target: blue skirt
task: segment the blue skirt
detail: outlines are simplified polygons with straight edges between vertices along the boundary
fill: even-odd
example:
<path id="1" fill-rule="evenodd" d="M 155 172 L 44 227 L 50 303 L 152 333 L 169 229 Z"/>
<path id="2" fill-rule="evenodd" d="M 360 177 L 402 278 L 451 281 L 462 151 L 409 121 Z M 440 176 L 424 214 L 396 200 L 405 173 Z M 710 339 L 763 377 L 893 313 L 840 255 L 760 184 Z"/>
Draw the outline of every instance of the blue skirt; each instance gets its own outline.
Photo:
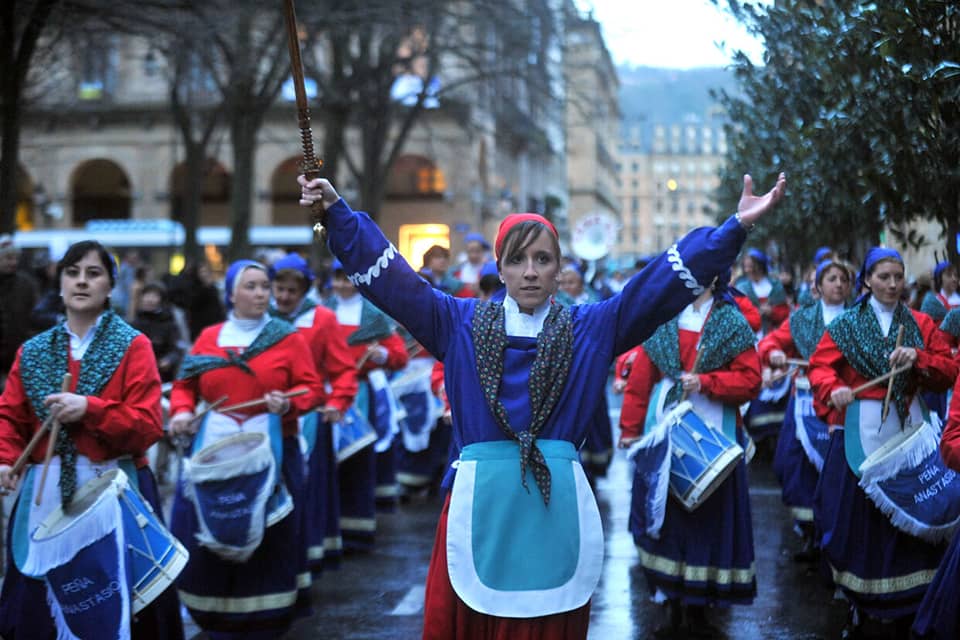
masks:
<path id="1" fill-rule="evenodd" d="M 449 455 L 452 428 L 445 420 L 438 420 L 430 436 L 429 446 L 422 451 L 412 452 L 403 447 L 401 442 L 397 476 L 399 484 L 406 489 L 416 490 L 435 486 L 443 476 Z"/>
<path id="2" fill-rule="evenodd" d="M 178 486 L 173 505 L 172 530 L 190 552 L 190 560 L 178 580 L 179 595 L 196 623 L 215 638 L 269 638 L 281 636 L 296 617 L 310 614 L 310 575 L 307 568 L 306 545 L 302 543 L 304 487 L 303 466 L 297 437 L 284 437 L 282 475 L 294 503 L 293 511 L 279 522 L 266 529 L 262 542 L 245 563 L 235 563 L 223 559 L 197 544 L 195 537 L 198 527 L 194 505 L 182 495 L 182 486 Z"/>
<path id="3" fill-rule="evenodd" d="M 816 493 L 814 510 L 822 549 L 830 565 L 835 583 L 861 612 L 878 619 L 894 619 L 915 614 L 944 554 L 945 545 L 932 545 L 895 528 L 886 516 L 868 499 L 846 461 L 843 429 L 836 429 L 831 437 L 830 446 Z"/>
<path id="4" fill-rule="evenodd" d="M 338 466 L 333 445 L 333 434 L 329 425 L 319 422 L 316 442 L 307 463 L 306 490 L 303 539 L 307 546 L 308 563 L 311 571 L 317 574 L 326 568 L 331 569 L 339 566 L 343 544 L 340 529 L 340 499 L 338 475 Z"/>
<path id="5" fill-rule="evenodd" d="M 375 541 L 376 523 L 375 485 L 376 479 L 376 454 L 372 443 L 338 464 L 338 479 L 340 490 L 340 503 L 341 507 L 340 526 L 344 550 L 365 552 L 373 549 Z"/>
<path id="6" fill-rule="evenodd" d="M 385 451 L 376 453 L 376 485 L 375 489 L 376 511 L 384 513 L 392 513 L 396 511 L 399 498 L 399 485 L 397 479 L 397 464 L 400 453 L 399 437 L 394 437 L 389 448 Z"/>
<path id="7" fill-rule="evenodd" d="M 687 512 L 681 504 L 671 496 L 667 501 L 665 517 L 658 539 L 649 538 L 637 523 L 645 498 L 642 487 L 635 474 L 631 508 L 630 527 L 651 592 L 659 589 L 670 599 L 689 605 L 728 606 L 734 604 L 751 604 L 757 592 L 751 513 L 746 464 L 741 460 L 734 471 L 706 501 L 692 512 Z M 738 432 L 738 440 L 744 443 L 743 433 Z"/>
<path id="8" fill-rule="evenodd" d="M 759 442 L 769 437 L 776 436 L 781 429 L 785 416 L 785 411 L 790 393 L 780 399 L 775 401 L 768 401 L 756 399 L 751 402 L 749 408 L 743 418 L 745 427 L 754 441 Z"/>
<path id="9" fill-rule="evenodd" d="M 55 625 L 47 601 L 47 590 L 45 582 L 25 576 L 17 568 L 12 557 L 11 545 L 6 546 L 6 573 L 0 598 L 0 637 L 10 640 L 53 640 L 57 635 Z M 131 628 L 131 637 L 137 640 L 182 640 L 184 636 L 179 602 L 175 588 L 172 584 L 157 598 L 135 616 Z M 155 478 L 148 466 L 137 471 L 138 490 L 162 523 L 163 517 Z M 7 531 L 7 540 L 11 540 L 13 520 L 11 516 Z"/>
<path id="10" fill-rule="evenodd" d="M 954 640 L 960 637 L 960 532 L 954 537 L 933 580 L 929 586 L 917 612 L 913 627 L 913 632 L 917 638 L 936 640 Z"/>
<path id="11" fill-rule="evenodd" d="M 783 503 L 789 508 L 795 520 L 799 523 L 813 523 L 813 499 L 819 477 L 816 467 L 811 463 L 796 435 L 796 422 L 794 414 L 795 394 L 791 393 L 785 412 L 783 424 L 779 434 L 773 464 L 773 469 L 781 485 Z"/>

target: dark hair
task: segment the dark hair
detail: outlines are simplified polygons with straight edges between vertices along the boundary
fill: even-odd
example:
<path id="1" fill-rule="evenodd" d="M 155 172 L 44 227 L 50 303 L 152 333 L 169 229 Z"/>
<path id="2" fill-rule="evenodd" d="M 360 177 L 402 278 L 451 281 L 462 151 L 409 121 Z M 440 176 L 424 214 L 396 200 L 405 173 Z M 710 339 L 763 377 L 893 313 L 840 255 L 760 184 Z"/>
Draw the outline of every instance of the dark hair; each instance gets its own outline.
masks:
<path id="1" fill-rule="evenodd" d="M 949 271 L 955 274 L 957 273 L 957 267 L 953 264 L 949 264 L 937 273 L 936 269 L 934 272 L 933 281 L 935 290 L 939 293 L 942 287 L 943 274 Z"/>
<path id="2" fill-rule="evenodd" d="M 285 268 L 276 271 L 272 279 L 276 282 L 282 282 L 282 283 L 295 281 L 299 284 L 303 292 L 308 291 L 311 283 L 304 274 L 300 270 L 292 268 Z"/>
<path id="3" fill-rule="evenodd" d="M 432 245 L 423 255 L 422 261 L 424 265 L 428 265 L 433 258 L 443 258 L 449 260 L 451 256 L 450 250 L 440 245 Z"/>
<path id="4" fill-rule="evenodd" d="M 151 292 L 156 293 L 161 299 L 161 303 L 164 304 L 167 302 L 167 289 L 161 282 L 153 281 L 145 284 L 141 291 L 141 297 Z"/>
<path id="5" fill-rule="evenodd" d="M 503 287 L 503 284 L 500 280 L 498 275 L 492 274 L 488 274 L 483 276 L 479 279 L 478 286 L 481 292 L 485 295 L 489 296 L 493 294 Z"/>
<path id="6" fill-rule="evenodd" d="M 559 261 L 561 256 L 559 241 L 552 231 L 541 222 L 528 220 L 514 225 L 503 238 L 500 253 L 497 257 L 497 265 L 499 269 L 504 257 L 510 257 L 523 251 L 537 239 L 542 232 L 546 232 L 550 239 L 553 246 L 555 258 Z"/>
<path id="7" fill-rule="evenodd" d="M 94 252 L 98 255 L 99 259 L 109 278 L 111 289 L 116 285 L 117 272 L 116 261 L 102 244 L 94 240 L 84 240 L 71 245 L 58 263 L 56 277 L 58 283 L 60 282 L 63 272 L 67 268 L 77 264 L 89 253 Z M 109 294 L 105 303 L 106 310 L 110 308 Z"/>
<path id="8" fill-rule="evenodd" d="M 58 263 L 56 276 L 59 281 L 65 268 L 75 265 L 85 257 L 89 252 L 96 252 L 102 265 L 106 271 L 110 279 L 111 288 L 116 285 L 116 263 L 113 257 L 102 244 L 94 240 L 84 240 L 71 245 Z"/>

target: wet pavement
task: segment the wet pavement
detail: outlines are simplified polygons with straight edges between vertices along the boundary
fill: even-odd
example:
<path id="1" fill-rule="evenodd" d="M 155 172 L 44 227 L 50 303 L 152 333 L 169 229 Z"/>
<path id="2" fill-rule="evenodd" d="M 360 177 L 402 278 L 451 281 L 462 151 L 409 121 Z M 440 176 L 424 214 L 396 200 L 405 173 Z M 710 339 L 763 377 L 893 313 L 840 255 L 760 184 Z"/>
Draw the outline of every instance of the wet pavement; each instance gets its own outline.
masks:
<path id="1" fill-rule="evenodd" d="M 409 640 L 421 637 L 424 585 L 441 499 L 435 496 L 402 505 L 396 513 L 378 516 L 377 548 L 370 554 L 345 556 L 340 568 L 317 576 L 313 588 L 315 614 L 297 622 L 285 638 L 289 640 Z M 793 532 L 787 509 L 781 504 L 779 488 L 770 468 L 770 455 L 763 446 L 749 468 L 759 597 L 751 605 L 710 612 L 710 621 L 730 639 L 805 640 L 839 638 L 846 614 L 845 603 L 833 599 L 833 590 L 824 584 L 815 568 L 792 560 L 800 540 Z M 617 451 L 607 476 L 597 481 L 597 495 L 604 524 L 606 552 L 603 576 L 593 599 L 589 640 L 651 639 L 653 630 L 665 621 L 665 608 L 652 603 L 627 525 L 632 470 L 622 451 Z M 207 637 L 186 619 L 187 638 L 201 640 Z"/>

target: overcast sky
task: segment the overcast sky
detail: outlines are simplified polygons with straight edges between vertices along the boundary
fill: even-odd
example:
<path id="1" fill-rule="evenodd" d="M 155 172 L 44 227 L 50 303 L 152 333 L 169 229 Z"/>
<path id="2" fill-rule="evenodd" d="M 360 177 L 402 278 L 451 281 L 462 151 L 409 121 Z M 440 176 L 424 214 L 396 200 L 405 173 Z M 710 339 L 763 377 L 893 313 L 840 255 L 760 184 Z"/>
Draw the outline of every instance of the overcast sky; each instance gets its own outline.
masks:
<path id="1" fill-rule="evenodd" d="M 725 66 L 730 61 L 730 52 L 742 48 L 757 64 L 762 62 L 763 44 L 751 36 L 728 14 L 706 0 L 575 0 L 582 10 L 593 9 L 593 16 L 601 24 L 607 46 L 616 64 L 628 63 L 635 65 L 686 69 L 705 66 Z M 725 42 L 728 51 L 724 52 L 717 45 Z"/>

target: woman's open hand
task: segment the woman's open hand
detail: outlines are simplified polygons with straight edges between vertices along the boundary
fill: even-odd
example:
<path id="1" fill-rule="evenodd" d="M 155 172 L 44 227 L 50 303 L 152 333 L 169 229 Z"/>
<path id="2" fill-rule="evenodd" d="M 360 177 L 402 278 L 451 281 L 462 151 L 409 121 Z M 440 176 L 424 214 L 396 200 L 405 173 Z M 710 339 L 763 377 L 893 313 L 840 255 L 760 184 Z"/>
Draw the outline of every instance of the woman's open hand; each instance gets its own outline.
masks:
<path id="1" fill-rule="evenodd" d="M 785 173 L 780 173 L 774 187 L 768 192 L 761 196 L 753 195 L 753 179 L 749 174 L 745 174 L 743 180 L 743 188 L 737 211 L 741 224 L 748 227 L 754 225 L 762 216 L 775 207 L 784 196 L 786 185 Z"/>

